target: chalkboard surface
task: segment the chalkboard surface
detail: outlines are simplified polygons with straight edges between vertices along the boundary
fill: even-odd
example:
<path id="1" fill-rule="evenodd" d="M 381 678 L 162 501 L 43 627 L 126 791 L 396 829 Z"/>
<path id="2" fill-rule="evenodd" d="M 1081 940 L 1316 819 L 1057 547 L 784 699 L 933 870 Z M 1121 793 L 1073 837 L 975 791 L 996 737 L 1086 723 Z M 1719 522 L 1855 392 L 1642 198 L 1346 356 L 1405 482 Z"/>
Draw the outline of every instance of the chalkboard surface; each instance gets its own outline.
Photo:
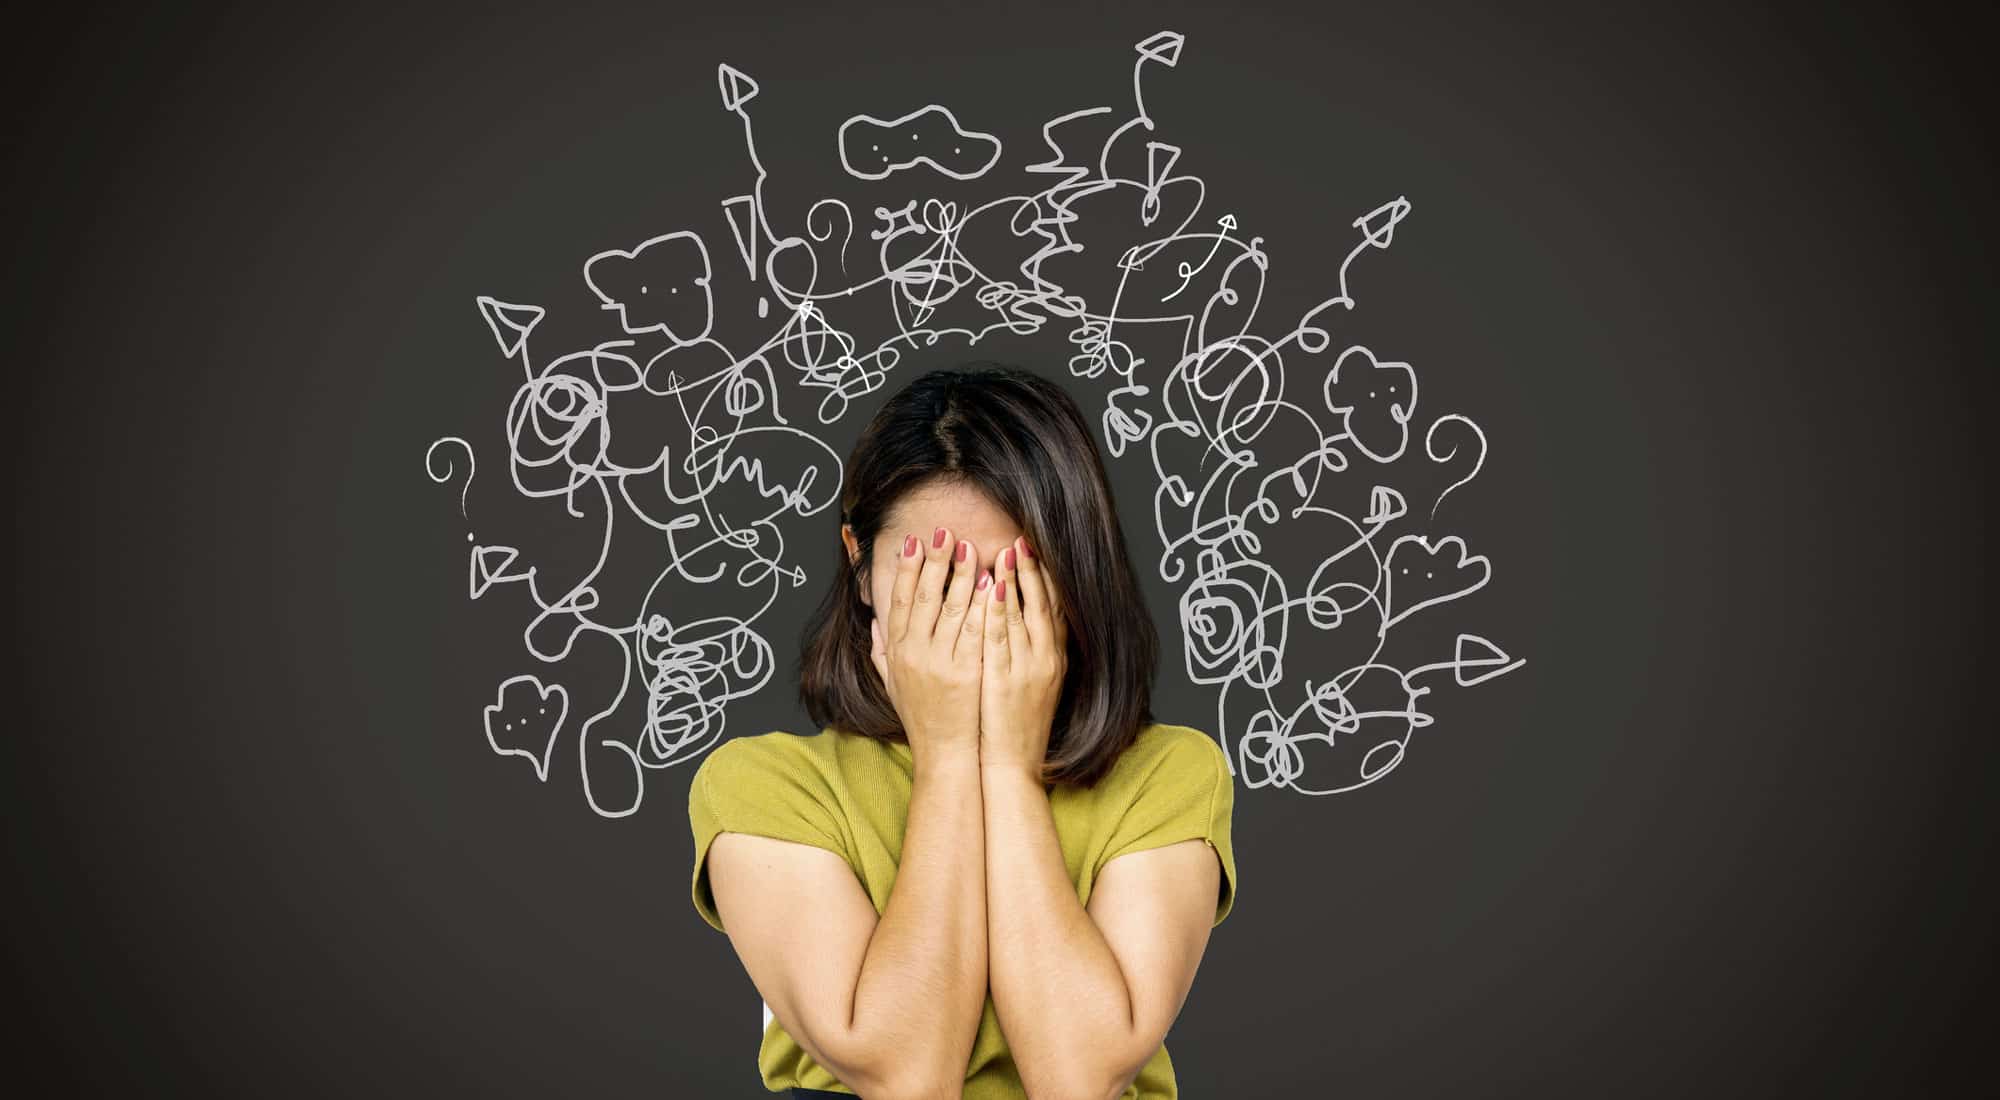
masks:
<path id="1" fill-rule="evenodd" d="M 24 33 L 12 91 L 10 347 L 18 421 L 17 706 L 9 727 L 9 967 L 29 1017 L 13 1071 L 84 1095 L 757 1095 L 758 992 L 688 899 L 687 775 L 725 738 L 810 727 L 796 699 L 798 631 L 834 556 L 842 462 L 869 413 L 910 376 L 972 358 L 1014 362 L 1060 379 L 1094 422 L 1163 645 L 1155 711 L 1218 738 L 1234 768 L 1240 892 L 1169 1040 L 1183 1095 L 1921 1095 L 1976 1069 L 1994 962 L 1990 727 L 1977 696 L 1989 492 L 1973 432 L 1992 349 L 1992 120 L 1973 108 L 1984 68 L 1956 26 L 1902 9 L 1765 16 L 1735 6 L 1379 7 L 650 5 L 453 12 L 334 7 L 88 16 Z"/>

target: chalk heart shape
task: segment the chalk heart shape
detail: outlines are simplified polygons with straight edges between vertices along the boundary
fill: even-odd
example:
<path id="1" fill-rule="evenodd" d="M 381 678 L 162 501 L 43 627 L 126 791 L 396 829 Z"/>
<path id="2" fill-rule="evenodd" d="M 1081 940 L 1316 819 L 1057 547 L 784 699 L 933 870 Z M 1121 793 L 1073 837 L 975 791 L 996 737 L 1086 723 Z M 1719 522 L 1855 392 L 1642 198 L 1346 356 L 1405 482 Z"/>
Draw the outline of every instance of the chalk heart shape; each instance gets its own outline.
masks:
<path id="1" fill-rule="evenodd" d="M 1484 586 L 1491 577 L 1491 563 L 1485 556 L 1468 556 L 1465 544 L 1459 536 L 1447 536 L 1434 542 L 1421 535 L 1405 535 L 1392 544 L 1385 563 L 1387 573 L 1385 603 L 1390 613 L 1381 625 L 1382 632 L 1422 608 L 1460 598 Z M 1455 560 L 1446 554 L 1447 549 L 1455 552 Z"/>
<path id="2" fill-rule="evenodd" d="M 922 223 L 933 232 L 943 234 L 948 233 L 958 228 L 958 211 L 956 202 L 932 198 L 925 200 L 921 209 Z"/>
<path id="3" fill-rule="evenodd" d="M 568 699 L 566 690 L 559 684 L 544 685 L 535 675 L 519 675 L 501 683 L 496 703 L 484 708 L 483 714 L 488 742 L 498 755 L 523 757 L 531 761 L 539 781 L 546 782 L 553 746 L 567 715 Z"/>

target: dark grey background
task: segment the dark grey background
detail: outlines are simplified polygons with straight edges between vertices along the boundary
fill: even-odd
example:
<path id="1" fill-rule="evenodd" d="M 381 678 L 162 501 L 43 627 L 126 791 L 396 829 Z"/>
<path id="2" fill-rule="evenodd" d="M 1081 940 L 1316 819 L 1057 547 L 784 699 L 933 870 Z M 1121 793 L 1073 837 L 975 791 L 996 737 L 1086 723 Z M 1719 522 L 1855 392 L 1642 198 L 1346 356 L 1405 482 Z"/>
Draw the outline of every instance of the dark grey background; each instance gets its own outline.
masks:
<path id="1" fill-rule="evenodd" d="M 575 556 L 580 532 L 549 509 L 512 515 L 492 448 L 468 502 L 423 476 L 422 449 L 442 434 L 494 443 L 513 381 L 472 305 L 478 293 L 589 315 L 579 269 L 589 253 L 683 226 L 704 232 L 719 272 L 736 270 L 716 203 L 751 186 L 740 130 L 716 105 L 715 65 L 729 61 L 760 80 L 756 133 L 789 217 L 829 179 L 838 120 L 942 102 L 1027 156 L 1042 121 L 1070 108 L 1129 103 L 1131 44 L 1163 28 L 1189 36 L 1179 69 L 1148 77 L 1149 108 L 1211 195 L 1274 255 L 1264 333 L 1326 294 L 1349 221 L 1399 194 L 1415 206 L 1392 248 L 1363 263 L 1355 334 L 1417 368 L 1430 408 L 1472 415 L 1493 444 L 1487 469 L 1443 508 L 1497 569 L 1466 621 L 1529 662 L 1507 678 L 1425 700 L 1438 719 L 1387 780 L 1337 799 L 1240 789 L 1234 828 L 1243 887 L 1169 1041 L 1186 1095 L 1740 1095 L 1919 1092 L 1975 1068 L 1993 1006 L 1989 718 L 1972 693 L 1987 541 L 1973 387 L 1993 365 L 1991 124 L 1969 105 L 1987 75 L 1973 36 L 1938 16 L 1846 7 L 1790 17 L 1662 4 L 1521 9 L 1099 5 L 1085 8 L 567 5 L 510 13 L 264 9 L 21 24 L 10 80 L 10 391 L 17 408 L 17 666 L 26 680 L 8 726 L 10 983 L 31 1012 L 14 1063 L 82 1094 L 755 1096 L 756 994 L 727 945 L 689 906 L 685 767 L 657 773 L 635 817 L 593 817 L 560 755 L 548 786 L 486 749 L 478 718 L 498 679 L 527 669 L 521 601 L 465 599 L 467 528 Z M 731 735 L 805 726 L 791 695 L 798 609 L 768 620 L 781 674 L 729 716 Z M 1157 699 L 1163 719 L 1213 729 L 1214 699 L 1182 673 L 1168 587 L 1153 580 L 1167 650 Z M 1113 469 L 1143 570 L 1153 558 L 1143 476 Z M 1062 372 L 1055 335 L 979 348 Z M 831 553 L 835 519 L 791 531 Z"/>

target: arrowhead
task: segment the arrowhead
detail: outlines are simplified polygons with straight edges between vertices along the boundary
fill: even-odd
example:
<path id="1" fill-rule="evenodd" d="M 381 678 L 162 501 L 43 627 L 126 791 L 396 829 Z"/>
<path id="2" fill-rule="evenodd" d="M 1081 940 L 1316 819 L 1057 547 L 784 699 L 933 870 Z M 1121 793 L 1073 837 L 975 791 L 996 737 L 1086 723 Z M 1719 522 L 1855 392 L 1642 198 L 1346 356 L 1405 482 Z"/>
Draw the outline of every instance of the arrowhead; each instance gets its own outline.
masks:
<path id="1" fill-rule="evenodd" d="M 1458 637 L 1454 656 L 1456 680 L 1460 686 L 1471 686 L 1505 673 L 1523 664 L 1524 660 L 1512 659 L 1496 645 L 1483 637 L 1462 633 Z M 1467 668 L 1491 668 L 1492 670 L 1470 678 L 1464 674 Z"/>
<path id="2" fill-rule="evenodd" d="M 718 67 L 718 79 L 725 109 L 734 112 L 757 95 L 759 88 L 755 81 L 742 72 L 723 62 Z"/>
<path id="3" fill-rule="evenodd" d="M 1371 490 L 1370 512 L 1366 519 L 1367 523 L 1384 524 L 1404 515 L 1407 510 L 1405 497 L 1395 487 L 1378 485 Z"/>
<path id="4" fill-rule="evenodd" d="M 757 237 L 755 232 L 756 216 L 752 195 L 742 195 L 723 201 L 726 219 L 734 235 L 739 253 L 753 281 L 757 274 Z"/>
<path id="5" fill-rule="evenodd" d="M 528 336 L 542 319 L 546 312 L 542 307 L 504 302 L 488 296 L 480 296 L 477 300 L 481 312 L 505 356 L 511 359 L 520 353 Z"/>
<path id="6" fill-rule="evenodd" d="M 470 597 L 476 599 L 483 595 L 493 583 L 519 579 L 506 574 L 506 570 L 517 558 L 518 552 L 515 548 L 502 546 L 477 547 L 473 550 L 471 564 Z"/>
<path id="7" fill-rule="evenodd" d="M 1171 67 L 1177 66 L 1178 57 L 1184 41 L 1184 36 L 1178 32 L 1164 31 L 1156 34 L 1139 43 L 1136 49 L 1142 58 L 1160 61 Z"/>

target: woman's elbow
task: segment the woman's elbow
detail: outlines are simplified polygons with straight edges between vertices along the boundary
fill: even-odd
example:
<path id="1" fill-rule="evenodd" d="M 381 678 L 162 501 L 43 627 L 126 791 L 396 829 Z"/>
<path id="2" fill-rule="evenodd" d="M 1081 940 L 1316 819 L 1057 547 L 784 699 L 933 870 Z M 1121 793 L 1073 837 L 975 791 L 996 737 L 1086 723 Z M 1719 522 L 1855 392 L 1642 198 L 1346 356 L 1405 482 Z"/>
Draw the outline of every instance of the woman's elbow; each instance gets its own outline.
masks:
<path id="1" fill-rule="evenodd" d="M 883 1050 L 854 1064 L 851 1077 L 842 1076 L 843 1083 L 848 1084 L 862 1100 L 961 1100 L 964 1083 L 963 1065 L 951 1069 L 929 1066 L 909 1056 L 909 1050 Z"/>

